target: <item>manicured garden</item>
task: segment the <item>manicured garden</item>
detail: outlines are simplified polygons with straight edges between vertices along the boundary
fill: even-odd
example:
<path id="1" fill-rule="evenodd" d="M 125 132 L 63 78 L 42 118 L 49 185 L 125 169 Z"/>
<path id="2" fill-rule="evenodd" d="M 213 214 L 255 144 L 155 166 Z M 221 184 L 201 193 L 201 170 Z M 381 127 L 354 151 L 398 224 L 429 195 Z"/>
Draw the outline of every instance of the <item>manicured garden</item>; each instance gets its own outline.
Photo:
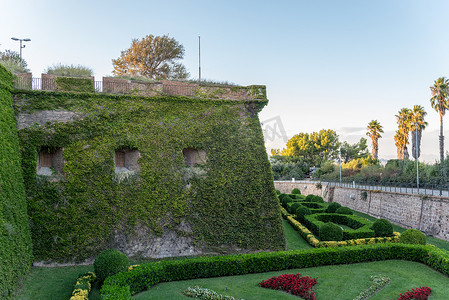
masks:
<path id="1" fill-rule="evenodd" d="M 296 296 L 285 292 L 260 287 L 259 283 L 284 274 L 299 274 L 316 279 L 316 283 L 310 286 L 309 299 L 353 299 L 361 295 L 372 295 L 371 299 L 398 299 L 402 293 L 402 299 L 414 299 L 404 293 L 428 293 L 427 286 L 431 288 L 431 299 L 446 299 L 449 281 L 449 253 L 434 246 L 408 245 L 399 242 L 399 236 L 379 237 L 374 232 L 374 237 L 356 238 L 354 243 L 346 241 L 321 241 L 319 231 L 316 238 L 315 249 L 303 237 L 308 229 L 297 220 L 298 216 L 283 209 L 285 235 L 287 240 L 287 249 L 296 251 L 261 253 L 215 257 L 199 257 L 179 260 L 175 259 L 144 263 L 134 267 L 130 271 L 107 278 L 100 294 L 97 283 L 93 284 L 88 299 L 132 299 L 155 299 L 187 299 L 191 297 L 217 294 L 230 297 L 222 299 L 283 299 L 300 299 Z M 33 268 L 17 299 L 69 299 L 78 276 L 88 271 L 94 271 L 93 265 L 61 268 Z M 305 201 L 306 196 L 297 197 L 308 203 L 319 203 L 326 212 L 330 206 L 316 198 L 312 201 Z M 353 212 L 349 216 L 369 219 L 373 225 L 376 219 L 366 217 L 359 213 Z M 358 225 L 348 224 L 340 230 L 354 231 Z M 449 243 L 441 240 L 435 239 L 444 248 L 449 247 Z M 403 228 L 393 226 L 396 232 L 405 232 Z M 319 212 L 315 215 L 329 215 L 333 213 Z M 85 282 L 79 282 L 79 286 L 88 286 Z M 124 260 L 126 267 L 131 263 Z M 86 293 L 83 289 L 79 294 Z"/>

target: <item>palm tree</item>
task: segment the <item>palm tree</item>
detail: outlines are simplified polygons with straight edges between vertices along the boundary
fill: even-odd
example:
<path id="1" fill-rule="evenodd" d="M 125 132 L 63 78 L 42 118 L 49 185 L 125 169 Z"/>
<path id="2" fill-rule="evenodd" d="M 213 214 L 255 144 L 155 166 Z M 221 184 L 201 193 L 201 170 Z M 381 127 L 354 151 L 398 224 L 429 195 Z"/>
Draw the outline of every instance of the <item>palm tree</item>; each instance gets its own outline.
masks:
<path id="1" fill-rule="evenodd" d="M 370 121 L 367 127 L 368 132 L 365 134 L 367 135 L 371 138 L 372 142 L 372 151 L 371 156 L 374 160 L 378 158 L 378 140 L 381 136 L 382 137 L 380 133 L 384 133 L 383 128 L 381 124 L 376 120 L 371 120 L 373 121 Z"/>
<path id="2" fill-rule="evenodd" d="M 410 124 L 412 112 L 409 108 L 403 108 L 399 111 L 398 115 L 395 115 L 398 123 L 398 130 L 395 135 L 402 135 L 397 137 L 395 136 L 395 141 L 401 140 L 400 144 L 402 148 L 400 151 L 398 149 L 398 159 L 408 159 L 409 157 L 407 146 L 409 143 L 409 139 L 408 135 L 411 128 L 411 122 Z M 399 158 L 399 153 L 401 153 L 400 157 Z"/>
<path id="3" fill-rule="evenodd" d="M 415 105 L 412 110 L 411 121 L 410 119 L 411 124 L 412 146 L 412 155 L 415 159 L 419 158 L 420 154 L 420 146 L 421 140 L 422 130 L 424 130 L 428 124 L 428 123 L 424 121 L 424 119 L 427 114 L 427 112 L 425 112 L 424 107 L 419 105 Z"/>
<path id="4" fill-rule="evenodd" d="M 396 148 L 397 146 L 397 159 L 404 159 L 404 142 L 403 135 L 398 129 L 394 137 L 395 143 Z"/>
<path id="5" fill-rule="evenodd" d="M 449 80 L 444 77 L 441 77 L 434 81 L 434 85 L 430 87 L 432 95 L 431 100 L 430 98 L 432 108 L 433 108 L 439 113 L 440 117 L 440 134 L 439 138 L 440 156 L 440 163 L 442 163 L 444 159 L 444 147 L 443 124 L 443 116 L 445 115 L 445 111 L 449 108 L 448 94 L 449 84 Z"/>

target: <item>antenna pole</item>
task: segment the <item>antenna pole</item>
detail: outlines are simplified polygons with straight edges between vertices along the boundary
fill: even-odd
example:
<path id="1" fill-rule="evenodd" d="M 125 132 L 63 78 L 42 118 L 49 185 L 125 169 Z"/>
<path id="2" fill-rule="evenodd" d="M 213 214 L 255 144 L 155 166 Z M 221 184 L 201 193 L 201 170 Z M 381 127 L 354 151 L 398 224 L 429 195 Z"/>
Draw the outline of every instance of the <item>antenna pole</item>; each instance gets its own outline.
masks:
<path id="1" fill-rule="evenodd" d="M 198 36 L 198 40 L 199 52 L 198 60 L 199 66 L 198 84 L 202 83 L 201 82 L 201 57 L 200 42 L 200 36 Z"/>

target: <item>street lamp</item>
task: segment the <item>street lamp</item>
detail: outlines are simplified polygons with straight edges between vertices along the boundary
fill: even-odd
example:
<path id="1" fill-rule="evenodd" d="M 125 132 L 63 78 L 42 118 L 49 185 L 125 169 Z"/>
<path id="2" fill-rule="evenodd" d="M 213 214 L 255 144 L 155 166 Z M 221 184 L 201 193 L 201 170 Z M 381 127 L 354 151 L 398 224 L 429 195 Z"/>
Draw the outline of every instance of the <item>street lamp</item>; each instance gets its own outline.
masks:
<path id="1" fill-rule="evenodd" d="M 14 37 L 10 38 L 15 41 L 20 41 L 20 59 L 22 59 L 22 48 L 25 48 L 25 45 L 22 46 L 22 41 L 27 42 L 32 40 L 28 38 L 23 39 L 19 39 Z"/>
<path id="2" fill-rule="evenodd" d="M 419 169 L 418 152 L 418 126 L 415 122 L 415 153 L 416 159 L 417 177 L 417 192 L 419 195 Z"/>

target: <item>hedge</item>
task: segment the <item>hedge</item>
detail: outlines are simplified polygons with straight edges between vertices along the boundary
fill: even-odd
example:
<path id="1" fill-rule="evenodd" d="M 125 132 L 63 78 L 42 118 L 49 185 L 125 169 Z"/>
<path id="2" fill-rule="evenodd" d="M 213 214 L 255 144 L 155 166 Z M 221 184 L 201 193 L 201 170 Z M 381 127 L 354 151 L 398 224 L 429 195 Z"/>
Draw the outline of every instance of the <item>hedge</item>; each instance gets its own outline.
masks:
<path id="1" fill-rule="evenodd" d="M 313 247 L 318 247 L 316 248 L 325 247 L 341 247 L 357 245 L 367 245 L 381 243 L 395 243 L 399 242 L 400 233 L 394 232 L 392 237 L 365 238 L 356 239 L 339 241 L 319 241 L 317 237 L 306 227 L 303 225 L 291 215 L 283 208 L 281 208 L 281 212 L 283 216 L 304 239 Z"/>
<path id="2" fill-rule="evenodd" d="M 338 224 L 342 224 L 355 229 L 347 229 L 343 231 L 343 240 L 357 239 L 364 238 L 370 238 L 375 237 L 375 234 L 371 227 L 373 223 L 367 219 L 353 215 L 338 214 L 330 213 L 318 213 L 316 214 L 309 215 L 304 218 L 304 225 L 312 231 L 315 235 L 319 235 L 319 229 L 324 223 L 331 222 Z"/>
<path id="3" fill-rule="evenodd" d="M 143 264 L 129 271 L 120 273 L 107 278 L 101 290 L 101 296 L 103 300 L 131 299 L 131 296 L 162 282 L 237 275 L 285 270 L 299 268 L 305 268 L 328 265 L 346 264 L 395 259 L 400 259 L 423 263 L 444 274 L 449 276 L 449 253 L 430 245 L 410 245 L 393 243 L 339 248 L 323 248 L 269 253 L 265 252 L 249 254 L 194 258 L 194 259 L 155 262 Z"/>
<path id="4" fill-rule="evenodd" d="M 12 88 L 13 75 L 0 64 L 0 175 L 0 299 L 9 299 L 17 287 L 18 282 L 28 273 L 32 262 L 32 250 L 26 200 L 25 190 L 21 168 L 20 149 L 17 134 L 16 122 L 13 109 Z"/>

